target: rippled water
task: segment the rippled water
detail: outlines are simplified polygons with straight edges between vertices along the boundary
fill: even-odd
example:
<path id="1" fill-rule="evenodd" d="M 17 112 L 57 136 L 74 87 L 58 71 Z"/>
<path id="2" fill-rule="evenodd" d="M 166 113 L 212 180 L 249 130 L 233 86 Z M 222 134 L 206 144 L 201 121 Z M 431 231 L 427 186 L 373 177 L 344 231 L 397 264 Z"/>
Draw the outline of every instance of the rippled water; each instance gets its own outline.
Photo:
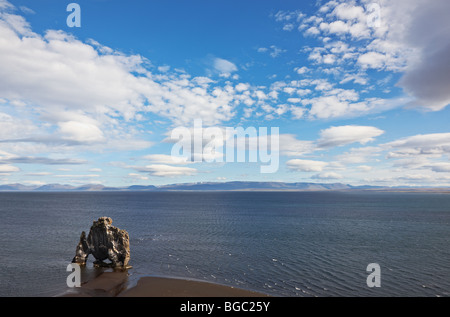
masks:
<path id="1" fill-rule="evenodd" d="M 450 296 L 450 194 L 388 193 L 286 192 L 80 192 L 76 193 L 0 193 L 0 296 L 54 296 L 66 291 L 66 268 L 73 257 L 81 231 L 88 231 L 94 219 L 103 216 L 111 216 L 114 225 L 128 231 L 131 237 L 130 286 L 143 275 L 180 277 L 221 283 L 281 296 Z M 369 288 L 366 284 L 368 263 L 379 263 L 381 268 L 381 288 Z M 85 274 L 95 274 L 91 259 Z"/>

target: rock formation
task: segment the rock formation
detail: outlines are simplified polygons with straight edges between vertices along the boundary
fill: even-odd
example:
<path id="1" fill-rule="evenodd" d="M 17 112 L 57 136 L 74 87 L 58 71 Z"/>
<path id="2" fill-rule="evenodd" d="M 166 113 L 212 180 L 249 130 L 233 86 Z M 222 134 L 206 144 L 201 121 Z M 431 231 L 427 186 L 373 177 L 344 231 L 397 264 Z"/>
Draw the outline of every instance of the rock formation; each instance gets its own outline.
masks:
<path id="1" fill-rule="evenodd" d="M 130 253 L 129 234 L 125 231 L 111 225 L 112 223 L 112 219 L 108 217 L 102 217 L 95 221 L 94 221 L 87 238 L 85 232 L 83 231 L 76 249 L 76 254 L 72 261 L 74 263 L 85 265 L 88 255 L 92 254 L 96 260 L 93 266 L 106 266 L 118 268 L 129 268 L 128 264 L 130 257 Z M 108 259 L 112 262 L 110 264 L 103 262 L 103 261 Z"/>

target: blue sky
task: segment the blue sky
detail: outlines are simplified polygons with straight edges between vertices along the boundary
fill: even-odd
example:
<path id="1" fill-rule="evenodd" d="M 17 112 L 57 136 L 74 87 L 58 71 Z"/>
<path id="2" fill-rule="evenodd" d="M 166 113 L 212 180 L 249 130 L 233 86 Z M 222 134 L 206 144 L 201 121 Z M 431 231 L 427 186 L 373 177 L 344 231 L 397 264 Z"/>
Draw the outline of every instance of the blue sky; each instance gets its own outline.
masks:
<path id="1" fill-rule="evenodd" d="M 99 0 L 77 1 L 81 8 L 81 28 L 67 27 L 67 2 L 52 0 L 0 1 L 0 184 L 20 183 L 32 185 L 55 183 L 78 185 L 91 183 L 115 186 L 212 181 L 239 181 L 334 182 L 388 186 L 450 186 L 450 180 L 450 108 L 450 32 L 448 22 L 450 7 L 447 1 L 249 1 L 135 1 L 131 2 Z M 274 173 L 260 173 L 261 162 L 194 162 L 172 159 L 170 155 L 175 141 L 170 139 L 171 131 L 177 127 L 193 128 L 194 120 L 202 120 L 204 128 L 279 127 L 279 169 Z"/>

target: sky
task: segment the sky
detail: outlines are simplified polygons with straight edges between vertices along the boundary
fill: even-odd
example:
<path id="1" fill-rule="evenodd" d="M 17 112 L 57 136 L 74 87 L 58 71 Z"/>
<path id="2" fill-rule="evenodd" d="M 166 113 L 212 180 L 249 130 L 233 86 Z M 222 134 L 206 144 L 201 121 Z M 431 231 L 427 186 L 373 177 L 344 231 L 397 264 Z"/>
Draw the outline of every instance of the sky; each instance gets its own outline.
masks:
<path id="1" fill-rule="evenodd" d="M 0 184 L 44 185 L 57 183 L 74 185 L 101 184 L 108 186 L 151 185 L 200 182 L 255 181 L 308 182 L 385 186 L 450 186 L 450 2 L 446 0 L 345 1 L 239 0 L 175 0 L 159 1 L 79 0 L 79 12 L 67 10 L 70 1 L 52 0 L 0 0 Z M 200 149 L 193 147 L 189 157 L 174 157 L 173 150 L 178 141 L 173 134 L 177 127 L 192 132 L 192 139 L 200 134 Z M 276 170 L 267 174 L 260 171 L 267 163 L 260 154 L 264 127 L 272 137 L 279 131 L 270 153 L 277 158 Z M 232 143 L 229 138 L 206 139 L 208 127 L 220 132 L 241 128 L 258 134 L 240 136 L 244 143 Z M 243 162 L 224 158 L 230 149 L 247 153 Z M 213 160 L 206 157 L 205 144 L 214 145 Z M 81 25 L 71 27 L 67 17 Z M 251 148 L 251 140 L 258 140 L 256 148 Z M 250 160 L 251 153 L 256 154 L 257 161 Z"/>

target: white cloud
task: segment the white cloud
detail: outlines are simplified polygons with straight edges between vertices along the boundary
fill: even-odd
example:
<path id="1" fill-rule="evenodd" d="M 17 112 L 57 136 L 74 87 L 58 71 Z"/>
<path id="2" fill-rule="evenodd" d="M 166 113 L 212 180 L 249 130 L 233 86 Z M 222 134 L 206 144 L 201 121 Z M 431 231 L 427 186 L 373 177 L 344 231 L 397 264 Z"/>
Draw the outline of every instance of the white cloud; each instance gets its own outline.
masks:
<path id="1" fill-rule="evenodd" d="M 337 179 L 342 179 L 343 177 L 343 176 L 337 173 L 333 172 L 325 172 L 318 174 L 311 177 L 313 179 L 319 179 L 323 180 L 330 179 L 330 180 Z"/>
<path id="2" fill-rule="evenodd" d="M 330 91 L 322 96 L 309 99 L 303 99 L 302 103 L 305 105 L 311 105 L 308 115 L 310 119 L 324 119 L 344 117 L 353 117 L 370 114 L 371 113 L 377 113 L 405 105 L 406 100 L 401 98 L 393 99 L 367 98 L 358 102 L 353 98 L 357 95 L 349 91 L 345 92 L 343 90 L 339 91 Z"/>
<path id="3" fill-rule="evenodd" d="M 305 31 L 305 35 L 313 35 L 313 36 L 321 34 L 320 33 L 320 32 L 318 28 L 314 26 L 313 26 L 309 28 Z"/>
<path id="4" fill-rule="evenodd" d="M 169 71 L 170 70 L 170 66 L 166 65 L 162 66 L 159 66 L 158 69 L 159 71 L 164 73 Z"/>
<path id="5" fill-rule="evenodd" d="M 298 74 L 301 75 L 306 73 L 310 71 L 310 69 L 308 67 L 304 66 L 302 67 L 297 67 L 293 70 Z"/>
<path id="6" fill-rule="evenodd" d="M 421 135 L 423 134 L 408 137 L 395 141 L 386 144 L 393 147 L 416 147 L 420 148 L 427 147 L 436 147 L 434 146 L 444 147 L 450 145 L 450 133 L 436 133 L 434 134 L 427 134 Z"/>
<path id="7" fill-rule="evenodd" d="M 313 119 L 314 118 L 323 119 L 334 118 L 339 117 L 350 116 L 357 113 L 367 113 L 369 109 L 364 103 L 358 103 L 352 104 L 345 100 L 341 99 L 337 96 L 322 96 L 309 99 L 304 99 L 303 101 L 305 105 L 311 105 L 309 112 L 309 117 Z"/>
<path id="8" fill-rule="evenodd" d="M 367 76 L 364 74 L 358 73 L 360 74 L 352 74 L 346 73 L 348 74 L 345 74 L 343 79 L 338 83 L 343 84 L 345 84 L 352 81 L 353 82 L 357 84 L 364 85 L 368 84 L 369 80 Z"/>
<path id="9" fill-rule="evenodd" d="M 314 47 L 309 49 L 309 59 L 316 64 L 334 65 L 338 64 L 346 66 L 345 71 L 358 67 L 363 74 L 370 69 L 398 72 L 403 74 L 398 84 L 408 96 L 413 97 L 408 106 L 421 107 L 433 111 L 441 110 L 450 104 L 450 92 L 448 88 L 450 83 L 450 45 L 448 17 L 443 12 L 450 12 L 450 2 L 445 0 L 436 0 L 431 3 L 425 0 L 399 0 L 395 1 L 381 0 L 377 2 L 381 9 L 379 16 L 379 26 L 373 27 L 368 22 L 373 16 L 374 12 L 369 9 L 371 3 L 367 1 L 358 2 L 328 1 L 319 8 L 315 15 L 305 16 L 298 20 L 298 30 L 306 36 L 316 37 L 323 42 L 322 46 Z M 353 77 L 346 76 L 341 83 L 351 80 L 362 85 L 370 84 L 363 76 Z M 346 50 L 338 51 L 329 45 L 337 38 L 345 45 Z M 290 16 L 289 12 L 284 12 L 282 16 Z M 346 71 L 340 73 L 345 76 Z M 292 20 L 288 23 L 296 23 Z"/>
<path id="10" fill-rule="evenodd" d="M 14 116 L 4 113 L 0 112 L 0 139 L 5 140 L 9 140 L 20 139 L 34 136 L 39 133 L 39 129 L 32 121 L 25 118 Z"/>
<path id="11" fill-rule="evenodd" d="M 360 171 L 364 172 L 368 172 L 372 170 L 374 168 L 371 166 L 366 165 L 362 165 L 357 167 Z"/>
<path id="12" fill-rule="evenodd" d="M 56 165 L 81 165 L 87 163 L 87 161 L 79 159 L 69 158 L 61 158 L 39 157 L 26 156 L 8 155 L 0 157 L 0 164 L 10 163 L 17 164 L 33 164 Z"/>
<path id="13" fill-rule="evenodd" d="M 336 61 L 337 57 L 335 55 L 331 54 L 327 54 L 323 56 L 322 63 L 327 64 L 334 64 Z"/>
<path id="14" fill-rule="evenodd" d="M 276 21 L 280 22 L 297 21 L 297 22 L 301 20 L 305 15 L 300 11 L 298 10 L 294 10 L 296 11 L 287 12 L 289 11 L 278 11 L 274 16 Z"/>
<path id="15" fill-rule="evenodd" d="M 71 175 L 53 175 L 53 177 L 60 178 L 79 178 L 84 179 L 93 178 L 97 178 L 101 176 L 97 174 L 73 174 Z"/>
<path id="16" fill-rule="evenodd" d="M 191 176 L 197 173 L 197 170 L 193 168 L 174 166 L 167 165 L 161 164 L 152 164 L 147 166 L 139 167 L 134 167 L 137 171 L 142 172 L 146 172 L 153 176 L 164 177 L 187 176 Z"/>
<path id="17" fill-rule="evenodd" d="M 295 171 L 306 172 L 321 172 L 328 164 L 327 162 L 319 161 L 307 160 L 297 159 L 293 159 L 286 162 L 287 167 L 291 170 Z"/>
<path id="18" fill-rule="evenodd" d="M 21 170 L 18 167 L 10 165 L 0 164 L 0 174 L 7 173 L 15 172 L 19 172 Z"/>
<path id="19" fill-rule="evenodd" d="M 315 148 L 314 142 L 310 141 L 298 140 L 295 135 L 289 134 L 279 134 L 279 147 L 281 155 L 292 156 L 301 156 L 313 152 Z"/>
<path id="20" fill-rule="evenodd" d="M 400 180 L 413 181 L 429 181 L 433 178 L 429 175 L 419 174 L 407 174 L 403 175 L 396 178 Z"/>
<path id="21" fill-rule="evenodd" d="M 371 32 L 366 22 L 367 18 L 367 15 L 364 8 L 353 3 L 339 3 L 336 1 L 330 1 L 319 8 L 318 15 L 303 19 L 303 23 L 298 27 L 299 31 L 306 30 L 304 34 L 307 35 L 318 35 L 322 32 L 326 35 L 334 35 L 343 38 L 347 36 L 357 40 L 369 37 Z"/>
<path id="22" fill-rule="evenodd" d="M 15 7 L 12 4 L 5 0 L 0 0 L 0 9 L 11 9 Z"/>
<path id="23" fill-rule="evenodd" d="M 335 7 L 331 15 L 335 15 L 338 19 L 347 20 L 352 20 L 363 21 L 365 22 L 366 17 L 365 10 L 363 7 L 350 4 L 351 3 L 341 3 Z"/>
<path id="24" fill-rule="evenodd" d="M 104 140 L 104 136 L 101 130 L 96 125 L 89 123 L 83 122 L 69 121 L 67 122 L 62 122 L 58 123 L 60 130 L 61 135 L 67 139 L 82 142 L 89 142 L 87 143 L 96 142 L 101 142 Z"/>
<path id="25" fill-rule="evenodd" d="M 340 162 L 346 164 L 360 164 L 375 160 L 380 154 L 384 150 L 380 147 L 372 147 L 367 147 L 355 148 L 349 149 L 351 150 L 340 155 L 335 158 Z M 370 168 L 369 166 L 359 166 L 364 170 Z"/>
<path id="26" fill-rule="evenodd" d="M 392 182 L 407 183 L 412 184 L 415 182 L 427 183 L 433 185 L 447 183 L 450 179 L 440 175 L 450 173 L 450 164 L 447 157 L 450 153 L 450 133 L 436 133 L 434 134 L 415 135 L 396 140 L 379 146 L 376 152 L 387 151 L 386 159 L 393 160 L 391 173 L 396 176 L 389 180 Z M 343 160 L 351 158 L 351 154 L 342 155 Z M 418 173 L 409 173 L 416 170 Z"/>
<path id="27" fill-rule="evenodd" d="M 426 166 L 427 167 L 431 168 L 432 171 L 440 173 L 450 173 L 450 163 L 448 162 L 435 162 L 437 163 L 432 163 Z"/>
<path id="28" fill-rule="evenodd" d="M 300 96 L 304 96 L 307 95 L 311 93 L 311 90 L 309 89 L 299 89 L 295 92 Z"/>
<path id="29" fill-rule="evenodd" d="M 22 111 L 19 118 L 5 113 L 8 117 L 2 116 L 0 127 L 0 138 L 14 142 L 22 138 L 21 146 L 26 146 L 25 142 L 48 144 L 60 144 L 66 146 L 96 145 L 89 149 L 98 151 L 105 148 L 116 149 L 117 145 L 142 149 L 148 147 L 152 144 L 142 139 L 135 123 L 143 120 L 147 114 L 152 113 L 169 119 L 176 124 L 186 124 L 196 118 L 202 118 L 206 124 L 216 124 L 231 119 L 235 114 L 234 109 L 240 102 L 251 103 L 251 97 L 241 95 L 229 85 L 216 83 L 210 79 L 192 78 L 185 73 L 165 67 L 159 69 L 163 74 L 154 75 L 149 71 L 151 63 L 140 55 L 127 55 L 103 46 L 91 39 L 85 43 L 62 31 L 49 30 L 42 36 L 33 32 L 29 24 L 23 17 L 1 11 L 0 18 L 0 92 L 2 104 L 10 105 L 20 103 L 33 106 L 33 111 Z M 214 62 L 215 69 L 223 74 L 237 71 L 237 66 L 227 60 L 216 58 Z M 1 8 L 5 9 L 7 3 L 3 1 Z M 1 131 L 10 131 L 4 136 Z M 53 133 L 57 128 L 60 133 Z"/>
<path id="30" fill-rule="evenodd" d="M 52 173 L 48 172 L 33 172 L 31 173 L 27 173 L 24 175 L 29 176 L 37 176 L 39 177 L 52 175 Z"/>
<path id="31" fill-rule="evenodd" d="M 423 166 L 429 163 L 429 162 L 427 158 L 422 156 L 415 156 L 417 157 L 404 158 L 396 159 L 393 164 L 393 167 L 403 169 L 409 169 L 407 170 L 414 169 L 419 169 L 425 167 Z"/>
<path id="32" fill-rule="evenodd" d="M 393 150 L 386 156 L 389 158 L 397 158 L 415 156 L 423 155 L 426 156 L 439 156 L 450 153 L 450 133 L 436 133 L 434 134 L 428 134 L 411 136 L 387 143 L 383 146 Z"/>
<path id="33" fill-rule="evenodd" d="M 368 68 L 381 69 L 383 68 L 385 64 L 386 56 L 380 53 L 371 51 L 366 53 L 359 56 L 357 62 L 364 68 Z"/>
<path id="34" fill-rule="evenodd" d="M 215 58 L 213 62 L 213 65 L 216 70 L 222 74 L 230 74 L 238 70 L 237 66 L 233 63 L 227 60 L 220 58 Z"/>
<path id="35" fill-rule="evenodd" d="M 279 48 L 274 45 L 273 45 L 269 48 L 271 49 L 270 56 L 274 58 L 278 57 L 281 54 L 287 51 L 284 49 Z"/>
<path id="36" fill-rule="evenodd" d="M 135 180 L 139 181 L 143 180 L 147 180 L 150 179 L 146 176 L 140 175 L 142 174 L 133 173 L 129 173 L 127 178 L 132 179 L 130 180 Z"/>
<path id="37" fill-rule="evenodd" d="M 287 101 L 291 103 L 300 103 L 302 99 L 298 98 L 288 98 Z"/>
<path id="38" fill-rule="evenodd" d="M 349 26 L 345 23 L 343 21 L 337 20 L 339 21 L 336 21 L 329 23 L 322 22 L 319 27 L 322 31 L 326 31 L 328 33 L 333 33 L 340 34 L 347 33 L 349 30 Z"/>
<path id="39" fill-rule="evenodd" d="M 320 132 L 321 137 L 318 142 L 318 146 L 322 148 L 326 148 L 330 147 L 341 146 L 357 142 L 361 144 L 365 144 L 375 139 L 375 137 L 379 136 L 384 133 L 384 131 L 374 127 L 368 126 L 362 126 L 348 125 L 346 126 L 331 127 Z"/>
<path id="40" fill-rule="evenodd" d="M 278 57 L 278 56 L 287 51 L 284 49 L 282 49 L 274 45 L 272 45 L 268 48 L 264 47 L 258 48 L 257 52 L 258 51 L 260 53 L 264 53 L 268 52 L 271 57 L 274 58 Z"/>
<path id="41" fill-rule="evenodd" d="M 397 43 L 407 49 L 404 54 L 408 57 L 403 77 L 399 82 L 400 86 L 404 88 L 405 92 L 416 98 L 413 104 L 432 110 L 440 110 L 450 104 L 450 92 L 448 88 L 450 83 L 450 56 L 449 52 L 450 46 L 448 15 L 443 13 L 450 12 L 450 2 L 445 0 L 438 0 L 431 2 L 424 0 L 414 0 L 388 1 L 383 0 L 380 4 L 383 14 L 383 21 L 389 25 L 386 34 L 386 41 L 391 44 Z"/>
<path id="42" fill-rule="evenodd" d="M 25 6 L 20 6 L 19 8 L 23 13 L 28 14 L 35 14 L 35 11 Z"/>
<path id="43" fill-rule="evenodd" d="M 294 28 L 294 24 L 290 23 L 287 23 L 289 24 L 285 24 L 283 27 L 283 30 L 286 31 L 292 31 Z"/>
<path id="44" fill-rule="evenodd" d="M 162 164 L 166 165 L 171 164 L 181 165 L 190 164 L 193 162 L 188 160 L 186 157 L 178 157 L 170 155 L 160 154 L 153 154 L 151 155 L 147 155 L 143 157 L 142 158 L 142 159 L 150 161 L 151 163 L 158 164 Z"/>
<path id="45" fill-rule="evenodd" d="M 293 106 L 290 108 L 291 114 L 292 112 L 293 119 L 300 119 L 304 118 L 304 116 L 307 110 L 305 108 Z"/>
<path id="46" fill-rule="evenodd" d="M 318 79 L 304 78 L 300 80 L 292 80 L 287 82 L 279 81 L 272 84 L 270 88 L 272 93 L 276 91 L 278 100 L 280 98 L 277 94 L 285 93 L 288 102 L 296 104 L 301 104 L 302 108 L 291 108 L 297 112 L 292 112 L 294 119 L 302 118 L 314 120 L 315 119 L 326 119 L 348 117 L 355 117 L 388 110 L 405 105 L 410 100 L 399 98 L 388 99 L 374 98 L 370 98 L 360 99 L 359 93 L 353 89 L 349 89 L 335 88 L 336 84 L 324 79 Z M 360 83 L 365 80 L 360 73 L 352 75 L 352 78 L 347 78 L 346 82 L 352 80 Z M 272 107 L 267 104 L 266 108 Z"/>
<path id="47" fill-rule="evenodd" d="M 240 83 L 235 86 L 236 91 L 241 92 L 249 90 L 250 86 L 249 84 L 241 83 Z"/>

